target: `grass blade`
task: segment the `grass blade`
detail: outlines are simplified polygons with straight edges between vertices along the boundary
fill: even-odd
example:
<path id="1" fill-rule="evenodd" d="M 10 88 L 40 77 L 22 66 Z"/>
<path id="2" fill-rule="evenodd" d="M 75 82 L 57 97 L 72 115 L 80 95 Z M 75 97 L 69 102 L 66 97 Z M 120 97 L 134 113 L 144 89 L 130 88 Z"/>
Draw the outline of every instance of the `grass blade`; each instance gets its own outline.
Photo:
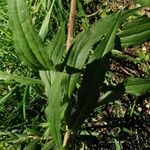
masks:
<path id="1" fill-rule="evenodd" d="M 26 86 L 25 89 L 23 99 L 23 118 L 25 122 L 26 120 L 26 105 L 29 94 L 29 86 Z"/>

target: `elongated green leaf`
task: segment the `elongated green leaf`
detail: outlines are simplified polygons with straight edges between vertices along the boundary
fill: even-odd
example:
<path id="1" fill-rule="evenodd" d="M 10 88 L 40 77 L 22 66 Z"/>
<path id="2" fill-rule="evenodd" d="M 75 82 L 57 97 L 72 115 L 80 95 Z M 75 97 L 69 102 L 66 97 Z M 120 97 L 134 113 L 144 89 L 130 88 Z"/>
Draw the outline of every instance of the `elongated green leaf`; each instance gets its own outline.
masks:
<path id="1" fill-rule="evenodd" d="M 23 97 L 23 118 L 26 122 L 26 106 L 29 95 L 29 86 L 26 86 L 25 89 Z"/>
<path id="2" fill-rule="evenodd" d="M 48 27 L 49 22 L 49 18 L 52 10 L 51 10 L 54 4 L 54 0 L 51 8 L 49 11 L 48 16 L 46 16 L 46 18 L 44 22 L 40 33 L 39 36 L 32 25 L 32 20 L 30 16 L 29 11 L 25 2 L 25 0 L 19 1 L 21 0 L 8 0 L 9 12 L 11 26 L 14 37 L 14 39 L 16 51 L 20 57 L 29 67 L 33 67 L 39 69 L 50 69 L 54 70 L 54 64 L 52 63 L 58 64 L 63 62 L 63 58 L 65 42 L 65 29 L 64 24 L 61 30 L 60 29 L 55 37 L 54 35 L 54 39 L 50 42 L 49 46 L 44 46 L 41 41 L 45 35 L 42 35 L 47 33 L 47 28 L 44 28 L 45 26 Z M 57 40 L 56 36 L 57 37 L 59 38 Z M 45 32 L 43 31 L 46 30 Z"/>
<path id="3" fill-rule="evenodd" d="M 52 83 L 51 80 L 51 72 L 49 71 L 41 71 L 39 72 L 42 82 L 43 82 L 45 89 L 45 93 L 47 97 L 50 90 L 50 87 Z"/>
<path id="4" fill-rule="evenodd" d="M 105 54 L 109 53 L 112 49 L 114 44 L 114 42 L 116 35 L 120 22 L 120 21 L 116 21 L 118 22 L 114 22 L 114 23 L 110 29 L 110 30 L 106 35 L 104 39 L 102 41 L 96 48 L 93 55 L 90 57 L 90 62 L 94 60 L 99 59 L 105 56 Z M 117 16 L 120 16 L 120 12 L 119 15 Z M 118 20 L 118 18 L 116 19 Z"/>
<path id="5" fill-rule="evenodd" d="M 117 14 L 115 14 L 107 17 L 101 20 L 91 27 L 89 31 L 87 30 L 83 32 L 85 33 L 80 34 L 75 41 L 76 42 L 73 47 L 74 51 L 71 52 L 70 59 L 68 62 L 68 66 L 76 66 L 78 68 L 82 68 L 88 56 L 89 52 L 92 48 L 93 45 L 100 40 L 101 40 L 102 37 L 108 33 L 109 25 L 116 21 L 115 20 L 117 16 Z M 72 91 L 73 91 L 76 84 L 79 79 L 80 75 L 81 74 L 75 74 L 77 75 L 72 75 L 72 77 L 70 79 L 70 84 L 69 88 L 70 94 L 69 92 L 70 96 Z M 126 11 L 122 12 L 121 16 L 121 20 L 125 19 L 126 17 L 136 11 L 138 10 L 134 10 L 132 11 Z M 82 38 L 82 36 L 84 37 L 88 37 L 86 38 Z M 81 56 L 77 56 L 80 55 L 81 50 Z M 83 50 L 85 47 L 85 51 Z M 77 112 L 75 115 L 75 117 L 77 113 L 78 114 Z M 87 46 L 86 44 L 87 42 Z M 77 51 L 77 55 L 76 53 Z M 77 60 L 77 64 L 76 62 Z M 72 126 L 71 124 L 70 126 Z M 99 33 L 101 34 L 98 34 Z M 108 36 L 107 37 L 108 39 Z"/>
<path id="6" fill-rule="evenodd" d="M 148 26 L 150 22 L 150 18 L 146 17 L 140 17 L 138 18 L 137 18 L 133 20 L 131 20 L 131 21 L 124 24 L 123 27 L 123 33 L 122 31 L 118 34 L 122 36 L 128 35 L 131 35 L 135 33 L 141 32 L 142 31 L 146 31 L 144 30 L 149 29 L 149 26 Z M 140 30 L 136 30 L 137 26 L 139 29 Z"/>
<path id="7" fill-rule="evenodd" d="M 32 21 L 30 16 L 29 11 L 27 8 L 27 6 L 24 0 L 20 1 L 21 0 L 15 0 L 17 1 L 16 4 L 17 9 L 19 18 L 18 22 L 19 21 L 20 21 L 22 28 L 23 31 L 30 47 L 35 56 L 41 64 L 44 64 L 42 65 L 48 68 L 52 65 L 49 60 L 47 55 L 45 49 L 44 49 L 40 39 L 38 37 L 37 33 L 33 27 L 32 25 Z"/>
<path id="8" fill-rule="evenodd" d="M 84 74 L 83 75 L 84 78 L 83 79 L 81 86 L 79 90 L 78 101 L 78 107 L 74 114 L 71 117 L 70 124 L 69 122 L 69 127 L 72 131 L 76 132 L 78 129 L 96 106 L 97 105 L 97 101 L 99 97 L 99 89 L 102 84 L 103 80 L 104 80 L 105 68 L 106 62 L 103 62 L 103 60 L 99 60 L 99 61 L 92 62 L 91 64 L 87 65 L 87 67 Z M 107 60 L 106 57 L 105 60 Z"/>
<path id="9" fill-rule="evenodd" d="M 69 93 L 69 95 L 71 95 L 75 88 L 78 81 L 79 81 L 80 75 L 79 70 L 82 69 L 86 62 L 89 56 L 90 52 L 93 48 L 93 47 L 97 42 L 101 41 L 103 36 L 106 35 L 111 27 L 110 25 L 113 25 L 117 17 L 117 12 L 116 14 L 110 15 L 98 21 L 93 25 L 91 27 L 89 30 L 86 30 L 77 36 L 75 40 L 68 59 L 67 64 L 70 67 L 77 69 L 74 75 L 70 76 Z M 128 16 L 133 14 L 139 10 L 140 8 L 137 9 L 125 11 L 122 11 L 120 20 L 122 21 L 128 17 Z"/>
<path id="10" fill-rule="evenodd" d="M 82 69 L 85 64 L 86 61 L 88 57 L 89 53 L 92 49 L 94 45 L 95 44 L 101 40 L 103 36 L 107 34 L 110 28 L 113 26 L 116 19 L 118 15 L 118 13 L 114 13 L 116 14 L 110 15 L 98 21 L 93 25 L 88 29 L 90 30 L 86 30 L 78 35 L 75 40 L 74 43 L 73 47 L 70 53 L 70 56 L 67 63 L 68 66 L 73 67 L 78 69 Z M 121 14 L 121 21 L 125 19 L 130 15 L 131 15 L 140 9 L 136 9 L 134 10 L 122 11 Z"/>
<path id="11" fill-rule="evenodd" d="M 150 6 L 150 0 L 133 0 L 136 2 L 144 6 Z"/>
<path id="12" fill-rule="evenodd" d="M 9 11 L 10 21 L 14 38 L 15 45 L 17 52 L 22 59 L 30 66 L 32 65 L 36 67 L 37 68 L 41 68 L 43 65 L 43 68 L 51 68 L 52 64 L 49 60 L 43 45 L 42 45 L 41 41 L 38 37 L 38 35 L 32 25 L 32 21 L 28 11 L 27 6 L 25 2 L 25 0 L 19 1 L 21 0 L 8 0 Z"/>
<path id="13" fill-rule="evenodd" d="M 62 63 L 64 59 L 63 57 L 65 52 L 65 45 L 66 39 L 65 28 L 65 24 L 62 24 L 61 28 L 57 31 L 56 36 L 55 34 L 53 38 L 47 47 L 47 49 L 48 55 L 50 60 L 52 60 L 53 64 L 56 66 L 60 64 L 62 64 Z"/>
<path id="14" fill-rule="evenodd" d="M 121 39 L 121 43 L 123 47 L 135 46 L 140 44 L 150 39 L 150 19 L 148 18 L 139 18 L 141 19 L 134 20 L 134 21 L 130 23 L 126 23 L 124 29 L 118 34 Z"/>
<path id="15" fill-rule="evenodd" d="M 106 36 L 102 41 L 100 44 L 103 45 L 99 47 L 99 53 L 102 55 L 95 56 L 94 61 L 93 61 L 88 65 L 87 66 L 84 74 L 83 75 L 83 80 L 81 86 L 79 90 L 79 93 L 78 100 L 79 98 L 78 107 L 76 111 L 71 118 L 70 125 L 69 123 L 69 128 L 75 132 L 77 131 L 84 121 L 89 115 L 95 107 L 96 107 L 99 96 L 99 88 L 101 87 L 104 80 L 105 72 L 106 65 L 108 61 L 108 56 L 106 56 L 112 49 L 113 48 L 113 44 L 117 31 L 120 21 L 121 17 L 120 13 L 119 13 L 113 25 L 110 29 L 110 30 Z"/>
<path id="16" fill-rule="evenodd" d="M 46 112 L 47 118 L 50 124 L 49 129 L 54 141 L 55 149 L 61 149 L 61 137 L 60 128 L 62 119 L 67 108 L 68 103 L 68 99 L 67 101 L 65 97 L 65 102 L 64 99 L 64 95 L 68 96 L 67 95 L 68 91 L 68 83 L 69 79 L 67 74 L 50 71 L 40 71 L 40 75 L 43 82 L 45 86 L 46 95 L 48 96 L 48 105 L 46 109 Z"/>
<path id="17" fill-rule="evenodd" d="M 64 92 L 64 88 L 66 84 L 66 82 L 64 82 L 66 79 L 67 74 L 62 73 L 58 73 L 55 77 L 55 79 L 52 84 L 50 88 L 50 90 L 48 94 L 48 105 L 46 109 L 46 112 L 47 118 L 50 123 L 50 127 L 51 133 L 53 137 L 54 142 L 56 146 L 56 149 L 62 149 L 61 133 L 60 130 L 62 115 L 64 112 L 61 111 L 65 111 L 66 106 L 63 105 Z"/>
<path id="18" fill-rule="evenodd" d="M 44 41 L 45 38 L 49 30 L 49 25 L 52 12 L 55 1 L 56 0 L 53 0 L 50 8 L 43 22 L 40 30 L 39 35 L 42 41 Z"/>
<path id="19" fill-rule="evenodd" d="M 150 19 L 149 18 L 145 16 L 140 16 L 142 17 L 134 18 L 136 19 L 129 21 L 131 22 L 126 22 L 123 26 L 123 30 L 126 30 L 134 27 L 138 25 L 143 25 L 141 24 L 149 23 L 150 21 Z M 120 32 L 119 34 L 121 34 Z"/>
<path id="20" fill-rule="evenodd" d="M 24 77 L 15 75 L 0 71 L 0 80 L 11 81 L 9 80 L 14 80 L 16 82 L 20 83 L 24 85 L 28 85 L 37 84 L 42 84 L 42 81 L 37 79 L 33 79 L 28 77 Z"/>
<path id="21" fill-rule="evenodd" d="M 23 32 L 22 34 L 22 30 L 19 20 L 18 22 L 19 17 L 18 19 L 18 14 L 16 8 L 16 1 L 12 0 L 13 1 L 8 0 L 9 15 L 11 26 L 11 28 L 13 32 L 14 38 L 14 42 L 16 49 L 17 54 L 22 58 L 25 63 L 31 67 L 33 66 L 31 65 L 35 65 L 37 68 L 37 65 L 39 65 L 37 60 L 34 55 L 30 50 L 30 48 L 25 38 L 25 36 Z M 25 56 L 27 55 L 28 57 Z"/>
<path id="22" fill-rule="evenodd" d="M 133 94 L 137 96 L 139 96 L 145 94 L 150 91 L 150 79 L 146 79 L 134 78 L 127 78 L 124 82 L 124 86 L 127 93 Z"/>

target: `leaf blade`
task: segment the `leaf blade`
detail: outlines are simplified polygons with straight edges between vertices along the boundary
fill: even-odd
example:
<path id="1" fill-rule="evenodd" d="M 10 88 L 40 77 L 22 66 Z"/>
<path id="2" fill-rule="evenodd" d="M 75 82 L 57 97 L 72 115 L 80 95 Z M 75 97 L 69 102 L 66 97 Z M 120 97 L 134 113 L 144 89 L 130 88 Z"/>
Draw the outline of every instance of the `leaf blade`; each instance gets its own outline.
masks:
<path id="1" fill-rule="evenodd" d="M 146 79 L 134 78 L 130 77 L 126 79 L 125 79 L 123 83 L 125 88 L 126 92 L 132 94 L 136 96 L 140 96 L 144 94 L 145 94 L 150 91 L 150 79 Z"/>

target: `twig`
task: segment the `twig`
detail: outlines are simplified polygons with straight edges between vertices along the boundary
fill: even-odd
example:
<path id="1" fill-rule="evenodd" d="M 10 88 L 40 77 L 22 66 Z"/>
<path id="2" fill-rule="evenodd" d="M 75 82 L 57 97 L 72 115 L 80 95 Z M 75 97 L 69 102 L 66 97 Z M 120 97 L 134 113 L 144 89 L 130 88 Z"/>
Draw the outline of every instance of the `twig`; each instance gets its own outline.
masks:
<path id="1" fill-rule="evenodd" d="M 66 49 L 67 51 L 70 47 L 72 43 L 74 32 L 75 17 L 76 15 L 76 0 L 71 0 L 70 9 L 69 21 L 68 28 L 68 32 L 66 45 Z"/>

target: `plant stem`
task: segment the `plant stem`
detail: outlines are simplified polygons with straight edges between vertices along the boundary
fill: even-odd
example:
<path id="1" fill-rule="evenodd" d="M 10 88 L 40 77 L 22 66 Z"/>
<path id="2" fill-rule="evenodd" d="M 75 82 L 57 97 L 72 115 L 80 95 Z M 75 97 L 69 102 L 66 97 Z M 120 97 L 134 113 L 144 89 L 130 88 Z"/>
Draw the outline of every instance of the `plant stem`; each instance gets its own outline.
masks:
<path id="1" fill-rule="evenodd" d="M 66 46 L 66 50 L 67 52 L 72 44 L 72 42 L 74 35 L 74 29 L 75 23 L 76 9 L 76 2 L 77 4 L 76 0 L 71 0 L 70 7 L 69 21 L 68 26 L 68 32 Z M 68 142 L 70 138 L 70 133 L 68 129 L 68 126 L 66 126 L 66 131 L 64 135 L 63 144 L 63 148 L 67 147 Z"/>
<path id="2" fill-rule="evenodd" d="M 70 9 L 69 19 L 68 28 L 68 32 L 66 46 L 66 48 L 67 52 L 70 47 L 71 46 L 74 34 L 74 26 L 75 22 L 76 10 L 76 0 L 71 0 Z"/>

